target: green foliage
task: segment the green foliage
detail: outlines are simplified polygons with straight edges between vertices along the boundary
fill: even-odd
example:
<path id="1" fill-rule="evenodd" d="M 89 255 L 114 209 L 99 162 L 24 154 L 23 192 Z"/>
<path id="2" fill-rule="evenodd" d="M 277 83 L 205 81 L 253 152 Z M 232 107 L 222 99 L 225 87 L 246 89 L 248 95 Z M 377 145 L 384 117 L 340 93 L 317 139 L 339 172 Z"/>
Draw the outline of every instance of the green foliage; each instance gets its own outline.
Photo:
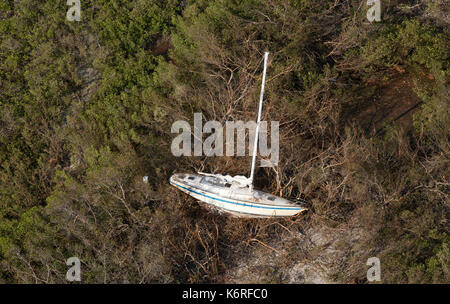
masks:
<path id="1" fill-rule="evenodd" d="M 354 68 L 361 69 L 367 73 L 373 73 L 397 65 L 403 65 L 420 66 L 428 68 L 429 70 L 433 69 L 435 64 L 440 64 L 442 70 L 448 73 L 449 52 L 447 46 L 448 36 L 448 32 L 443 32 L 436 27 L 421 24 L 418 20 L 413 20 L 407 19 L 399 24 L 392 25 L 388 24 L 381 25 L 377 31 L 369 33 L 360 47 L 352 48 L 346 51 L 345 57 L 347 61 L 358 63 Z"/>
<path id="2" fill-rule="evenodd" d="M 433 72 L 433 76 L 437 81 L 432 85 L 425 83 L 416 83 L 416 92 L 423 102 L 422 106 L 422 110 L 414 115 L 414 125 L 417 131 L 422 135 L 426 137 L 426 140 L 430 147 L 436 147 L 444 152 L 447 148 L 448 150 L 449 140 L 448 136 L 450 129 L 450 110 L 448 93 L 448 89 L 446 84 L 447 78 L 445 72 L 434 66 Z"/>

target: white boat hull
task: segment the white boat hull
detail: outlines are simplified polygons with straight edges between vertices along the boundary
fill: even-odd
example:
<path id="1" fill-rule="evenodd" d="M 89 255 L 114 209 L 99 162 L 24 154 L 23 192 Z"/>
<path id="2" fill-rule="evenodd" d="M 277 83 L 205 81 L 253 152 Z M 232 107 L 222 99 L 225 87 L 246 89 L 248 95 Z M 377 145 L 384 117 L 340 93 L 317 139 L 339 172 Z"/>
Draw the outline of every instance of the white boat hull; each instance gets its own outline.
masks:
<path id="1" fill-rule="evenodd" d="M 205 203 L 210 207 L 239 217 L 280 217 L 293 216 L 307 210 L 307 209 L 292 203 L 292 205 L 281 205 L 253 202 L 234 199 L 227 197 L 222 197 L 214 193 L 208 192 L 198 188 L 176 181 L 171 178 L 170 181 L 171 185 L 188 194 L 198 200 Z"/>

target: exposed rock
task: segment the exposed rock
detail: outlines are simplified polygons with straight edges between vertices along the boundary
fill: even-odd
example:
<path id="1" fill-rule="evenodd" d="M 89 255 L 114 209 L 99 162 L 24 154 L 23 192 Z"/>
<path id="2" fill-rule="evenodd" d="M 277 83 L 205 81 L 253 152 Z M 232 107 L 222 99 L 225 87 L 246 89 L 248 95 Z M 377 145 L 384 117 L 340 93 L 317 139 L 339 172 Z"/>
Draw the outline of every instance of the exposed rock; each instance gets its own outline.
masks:
<path id="1" fill-rule="evenodd" d="M 341 240 L 354 241 L 360 238 L 361 232 L 354 229 L 344 230 L 331 230 L 324 227 L 314 227 L 309 229 L 304 233 L 293 232 L 283 238 L 283 242 L 275 242 L 269 245 L 274 249 L 265 246 L 254 247 L 250 255 L 244 259 L 238 262 L 238 265 L 232 268 L 225 274 L 225 283 L 280 283 L 303 284 L 321 284 L 338 283 L 329 278 L 335 272 L 335 265 L 341 264 L 345 258 L 345 251 L 337 246 Z M 296 243 L 296 251 L 304 252 L 297 257 L 291 257 L 289 251 L 289 246 Z"/>

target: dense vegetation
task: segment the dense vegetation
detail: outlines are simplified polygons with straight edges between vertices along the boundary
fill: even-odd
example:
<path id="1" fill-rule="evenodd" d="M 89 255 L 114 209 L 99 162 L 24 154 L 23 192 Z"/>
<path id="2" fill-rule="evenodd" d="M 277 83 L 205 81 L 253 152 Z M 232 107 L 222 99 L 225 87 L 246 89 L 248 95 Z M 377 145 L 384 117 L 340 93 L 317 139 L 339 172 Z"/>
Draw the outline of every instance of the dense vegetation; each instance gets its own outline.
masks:
<path id="1" fill-rule="evenodd" d="M 82 262 L 82 282 L 224 282 L 224 273 L 241 260 L 249 259 L 252 248 L 259 245 L 270 253 L 274 246 L 289 253 L 263 272 L 261 282 L 284 282 L 276 272 L 304 258 L 297 242 L 281 242 L 288 232 L 304 232 L 310 227 L 323 227 L 331 231 L 358 231 L 358 239 L 340 242 L 346 257 L 329 270 L 331 279 L 338 282 L 365 282 L 367 257 L 380 257 L 384 283 L 424 283 L 449 282 L 450 249 L 448 226 L 449 204 L 449 139 L 450 115 L 448 95 L 449 65 L 448 7 L 445 1 L 383 1 L 382 22 L 368 23 L 365 1 L 266 0 L 163 1 L 151 0 L 81 0 L 82 22 L 67 22 L 65 1 L 3 0 L 0 5 L 0 282 L 66 283 L 67 259 L 76 255 Z M 170 154 L 171 124 L 178 119 L 192 121 L 194 112 L 202 112 L 205 120 L 254 119 L 260 81 L 262 52 L 271 51 L 264 118 L 280 121 L 280 164 L 275 169 L 259 168 L 257 184 L 260 189 L 292 198 L 301 197 L 309 201 L 309 214 L 292 219 L 243 220 L 206 212 L 194 200 L 169 188 L 168 179 L 173 172 L 201 170 L 234 174 L 248 174 L 249 157 L 175 157 Z M 377 124 L 368 124 L 376 99 L 398 116 L 377 117 Z M 417 100 L 417 107 L 408 113 L 410 101 Z M 143 175 L 149 175 L 148 184 L 142 182 Z"/>

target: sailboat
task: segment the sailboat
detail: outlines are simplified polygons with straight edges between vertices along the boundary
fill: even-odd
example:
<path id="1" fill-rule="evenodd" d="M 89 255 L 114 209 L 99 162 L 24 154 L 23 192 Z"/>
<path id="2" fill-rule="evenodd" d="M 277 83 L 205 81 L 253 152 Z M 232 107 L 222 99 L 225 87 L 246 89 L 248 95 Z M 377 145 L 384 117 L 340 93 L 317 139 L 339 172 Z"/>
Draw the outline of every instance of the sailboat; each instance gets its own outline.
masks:
<path id="1" fill-rule="evenodd" d="M 300 205 L 291 201 L 265 192 L 254 189 L 253 184 L 258 142 L 258 136 L 261 118 L 265 79 L 269 52 L 265 52 L 264 57 L 264 66 L 259 105 L 252 159 L 251 173 L 249 178 L 240 175 L 235 176 L 197 172 L 199 174 L 181 173 L 173 174 L 170 178 L 170 184 L 200 201 L 207 204 L 207 206 L 218 211 L 241 217 L 274 217 L 293 216 L 306 211 L 307 209 Z"/>

